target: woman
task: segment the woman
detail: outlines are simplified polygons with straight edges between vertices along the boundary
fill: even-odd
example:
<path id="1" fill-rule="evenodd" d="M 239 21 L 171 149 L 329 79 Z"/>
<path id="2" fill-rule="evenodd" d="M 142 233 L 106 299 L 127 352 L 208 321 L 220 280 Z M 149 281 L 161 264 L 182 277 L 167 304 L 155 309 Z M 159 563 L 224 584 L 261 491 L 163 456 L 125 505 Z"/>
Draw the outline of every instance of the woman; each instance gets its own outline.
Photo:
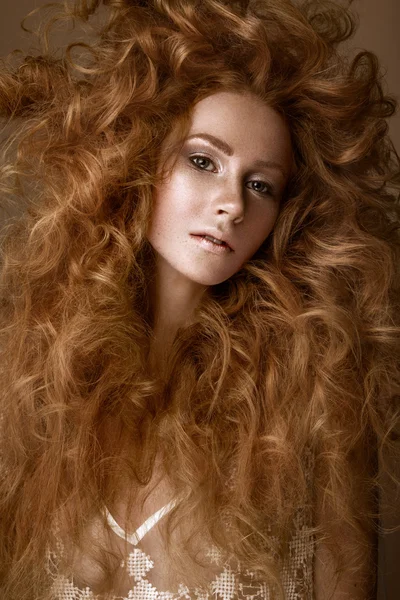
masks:
<path id="1" fill-rule="evenodd" d="M 336 48 L 355 31 L 351 11 L 329 2 L 186 0 L 104 0 L 95 41 L 70 46 L 62 59 L 48 52 L 43 31 L 43 53 L 3 66 L 0 82 L 2 115 L 15 121 L 15 131 L 6 145 L 2 173 L 3 196 L 27 200 L 25 211 L 8 229 L 3 244 L 1 334 L 1 460 L 0 583 L 6 600 L 106 598 L 214 598 L 365 599 L 374 596 L 379 480 L 389 467 L 375 458 L 388 447 L 398 452 L 393 432 L 398 423 L 396 397 L 399 387 L 398 334 L 399 207 L 392 188 L 398 188 L 399 159 L 387 134 L 386 118 L 395 113 L 396 101 L 382 93 L 377 57 L 364 51 L 349 62 Z M 49 17 L 48 25 L 66 18 L 84 22 L 99 8 L 100 0 L 80 1 Z"/>

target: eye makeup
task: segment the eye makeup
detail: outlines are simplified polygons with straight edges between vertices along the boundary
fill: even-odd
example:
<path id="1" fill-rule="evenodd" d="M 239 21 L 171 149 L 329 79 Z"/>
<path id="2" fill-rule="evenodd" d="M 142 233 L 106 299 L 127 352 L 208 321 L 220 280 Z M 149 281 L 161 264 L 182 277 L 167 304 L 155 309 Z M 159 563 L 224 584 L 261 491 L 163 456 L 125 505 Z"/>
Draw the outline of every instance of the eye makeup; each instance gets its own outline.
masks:
<path id="1" fill-rule="evenodd" d="M 197 152 L 185 152 L 184 157 L 195 170 L 202 171 L 208 173 L 214 173 L 221 167 L 215 157 L 209 155 L 205 152 L 200 150 Z M 245 186 L 252 191 L 257 194 L 265 196 L 276 196 L 277 192 L 277 188 L 270 180 L 266 178 L 265 174 L 259 173 L 255 174 L 251 173 L 250 179 L 245 182 Z M 214 168 L 202 167 L 200 163 L 196 164 L 195 159 L 202 159 L 208 162 L 208 164 Z M 261 191 L 250 187 L 252 183 L 260 183 L 265 189 L 265 191 Z"/>

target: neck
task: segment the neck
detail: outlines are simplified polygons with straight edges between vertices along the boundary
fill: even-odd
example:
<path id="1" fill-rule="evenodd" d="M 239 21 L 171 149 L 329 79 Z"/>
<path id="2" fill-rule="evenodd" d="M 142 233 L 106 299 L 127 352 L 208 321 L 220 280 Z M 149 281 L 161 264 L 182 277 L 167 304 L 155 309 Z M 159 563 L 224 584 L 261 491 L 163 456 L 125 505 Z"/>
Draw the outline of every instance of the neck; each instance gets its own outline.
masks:
<path id="1" fill-rule="evenodd" d="M 151 346 L 151 354 L 156 363 L 164 362 L 179 328 L 190 323 L 196 308 L 208 286 L 194 282 L 172 268 L 159 257 L 154 280 L 150 284 L 149 290 L 151 311 L 153 327 L 153 338 Z"/>

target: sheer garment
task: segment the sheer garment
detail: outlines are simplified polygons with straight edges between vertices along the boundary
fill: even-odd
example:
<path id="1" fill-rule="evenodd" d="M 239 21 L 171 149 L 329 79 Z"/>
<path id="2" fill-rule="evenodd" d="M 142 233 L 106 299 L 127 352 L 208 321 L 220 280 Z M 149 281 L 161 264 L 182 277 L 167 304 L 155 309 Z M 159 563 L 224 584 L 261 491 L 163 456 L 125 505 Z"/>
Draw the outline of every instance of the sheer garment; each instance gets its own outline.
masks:
<path id="1" fill-rule="evenodd" d="M 177 503 L 173 500 L 154 513 L 133 533 L 129 534 L 122 529 L 109 511 L 105 508 L 105 514 L 109 528 L 118 539 L 122 538 L 131 550 L 126 561 L 122 561 L 121 565 L 130 590 L 122 595 L 117 594 L 110 596 L 110 600 L 236 600 L 271 600 L 274 596 L 269 585 L 237 562 L 233 569 L 231 560 L 228 562 L 218 548 L 211 546 L 205 549 L 205 555 L 209 560 L 211 577 L 208 587 L 192 589 L 183 581 L 172 590 L 163 584 L 165 574 L 168 573 L 168 565 L 164 564 L 163 553 L 150 553 L 145 544 L 154 529 Z M 289 554 L 282 565 L 281 574 L 286 600 L 313 600 L 313 562 L 315 541 L 309 530 L 312 525 L 312 513 L 310 507 L 302 507 L 297 511 L 294 523 L 294 531 L 289 544 Z M 67 577 L 57 570 L 57 556 L 63 553 L 62 541 L 58 540 L 56 549 L 48 552 L 50 574 L 52 579 L 51 598 L 55 600 L 96 600 L 103 597 L 95 593 L 90 587 L 80 585 L 71 577 Z M 312 481 L 312 464 L 308 456 L 306 475 L 310 486 Z"/>

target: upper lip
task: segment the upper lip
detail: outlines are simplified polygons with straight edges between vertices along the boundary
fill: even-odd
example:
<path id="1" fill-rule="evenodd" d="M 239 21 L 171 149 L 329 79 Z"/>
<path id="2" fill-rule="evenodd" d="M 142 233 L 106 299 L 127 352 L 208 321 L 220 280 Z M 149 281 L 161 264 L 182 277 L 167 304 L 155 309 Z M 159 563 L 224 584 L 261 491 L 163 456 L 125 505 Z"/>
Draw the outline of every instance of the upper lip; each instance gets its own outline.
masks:
<path id="1" fill-rule="evenodd" d="M 234 250 L 229 236 L 227 234 L 223 234 L 223 233 L 216 229 L 204 229 L 204 230 L 196 232 L 194 232 L 190 235 L 202 236 L 200 235 L 207 235 L 212 237 L 227 244 L 231 250 Z"/>

